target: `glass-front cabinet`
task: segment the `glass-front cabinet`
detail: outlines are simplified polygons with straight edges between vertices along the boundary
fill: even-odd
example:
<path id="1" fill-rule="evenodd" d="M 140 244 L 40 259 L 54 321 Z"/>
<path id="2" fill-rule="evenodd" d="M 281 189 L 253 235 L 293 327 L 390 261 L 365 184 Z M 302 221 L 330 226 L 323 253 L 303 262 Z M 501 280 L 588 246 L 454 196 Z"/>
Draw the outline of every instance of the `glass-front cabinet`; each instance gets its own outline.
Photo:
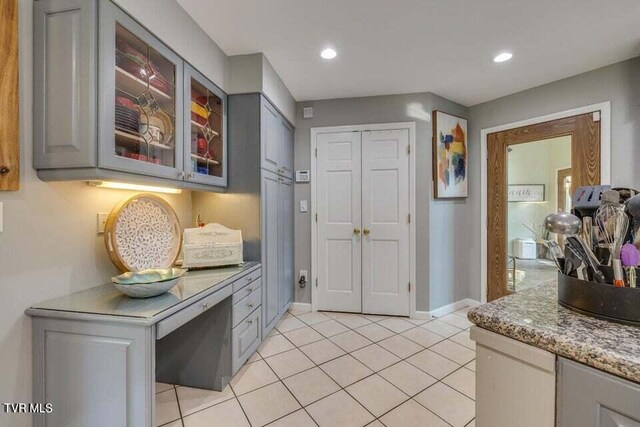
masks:
<path id="1" fill-rule="evenodd" d="M 102 167 L 131 172 L 169 178 L 183 178 L 182 151 L 181 139 L 183 122 L 181 103 L 183 95 L 182 78 L 183 60 L 112 3 L 100 1 L 100 63 L 99 96 L 101 100 L 99 135 L 100 140 L 99 163 Z"/>
<path id="2" fill-rule="evenodd" d="M 185 127 L 185 144 L 184 169 L 186 173 L 186 179 L 195 182 L 226 187 L 227 181 L 226 159 L 227 155 L 226 138 L 226 95 L 216 86 L 190 65 L 185 64 L 184 91 L 185 95 L 184 116 L 188 117 L 189 123 Z"/>

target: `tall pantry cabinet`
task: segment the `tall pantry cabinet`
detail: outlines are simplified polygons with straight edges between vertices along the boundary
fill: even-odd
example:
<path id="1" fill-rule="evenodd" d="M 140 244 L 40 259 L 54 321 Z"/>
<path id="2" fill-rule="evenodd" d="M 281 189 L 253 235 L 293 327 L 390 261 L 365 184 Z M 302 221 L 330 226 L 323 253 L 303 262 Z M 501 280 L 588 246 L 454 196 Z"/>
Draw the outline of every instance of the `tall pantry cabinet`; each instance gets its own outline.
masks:
<path id="1" fill-rule="evenodd" d="M 294 207 L 293 190 L 293 128 L 265 97 L 259 94 L 243 94 L 228 96 L 228 131 L 229 145 L 228 190 L 226 194 L 198 194 L 194 199 L 194 210 L 202 212 L 206 220 L 221 223 L 229 227 L 243 230 L 244 258 L 248 261 L 258 261 L 262 263 L 263 324 L 263 340 L 278 322 L 293 300 L 294 295 L 293 252 L 293 211 Z"/>

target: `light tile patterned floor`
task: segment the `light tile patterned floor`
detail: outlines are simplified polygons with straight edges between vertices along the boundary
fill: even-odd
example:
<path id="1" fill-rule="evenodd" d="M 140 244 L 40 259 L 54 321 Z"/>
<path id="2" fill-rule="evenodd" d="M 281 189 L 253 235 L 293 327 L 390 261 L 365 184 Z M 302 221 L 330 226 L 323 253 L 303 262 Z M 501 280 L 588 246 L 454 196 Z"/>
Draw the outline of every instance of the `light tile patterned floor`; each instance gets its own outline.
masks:
<path id="1" fill-rule="evenodd" d="M 474 425 L 475 409 L 475 343 L 469 339 L 469 323 L 465 309 L 430 321 L 393 317 L 339 313 L 316 313 L 290 311 L 222 393 L 157 383 L 156 394 L 156 416 L 158 425 L 173 427 L 258 427 L 267 425 L 275 427 L 346 427 L 379 426 L 393 427 L 442 426 L 464 427 Z"/>

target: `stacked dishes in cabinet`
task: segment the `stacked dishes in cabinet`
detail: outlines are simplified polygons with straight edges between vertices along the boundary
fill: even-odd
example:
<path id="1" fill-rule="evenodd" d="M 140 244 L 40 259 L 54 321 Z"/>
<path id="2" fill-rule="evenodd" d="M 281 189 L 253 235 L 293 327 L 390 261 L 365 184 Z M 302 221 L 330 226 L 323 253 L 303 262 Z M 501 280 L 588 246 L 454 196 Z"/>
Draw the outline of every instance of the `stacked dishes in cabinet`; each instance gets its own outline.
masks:
<path id="1" fill-rule="evenodd" d="M 116 79 L 115 132 L 115 155 L 139 161 L 153 163 L 175 168 L 175 65 L 123 27 L 118 24 L 116 30 L 115 75 Z"/>
<path id="2" fill-rule="evenodd" d="M 223 143 L 222 139 L 223 129 L 223 121 L 222 100 L 216 95 L 212 93 L 195 79 L 191 79 L 191 158 L 190 166 L 191 172 L 211 176 L 222 177 Z"/>

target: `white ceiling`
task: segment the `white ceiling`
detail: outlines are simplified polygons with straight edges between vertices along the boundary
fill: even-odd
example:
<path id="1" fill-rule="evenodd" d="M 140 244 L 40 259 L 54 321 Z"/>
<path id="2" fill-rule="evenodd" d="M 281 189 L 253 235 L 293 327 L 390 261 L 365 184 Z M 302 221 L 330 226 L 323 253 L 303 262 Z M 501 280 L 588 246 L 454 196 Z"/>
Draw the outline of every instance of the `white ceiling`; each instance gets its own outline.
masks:
<path id="1" fill-rule="evenodd" d="M 469 106 L 636 56 L 640 51 L 640 0 L 296 0 L 177 0 L 228 55 L 264 52 L 297 101 L 429 91 Z M 503 64 L 492 63 L 493 55 L 505 50 L 512 51 L 515 58 Z M 321 59 L 318 52 L 329 46 L 338 50 L 338 57 L 330 61 Z"/>

